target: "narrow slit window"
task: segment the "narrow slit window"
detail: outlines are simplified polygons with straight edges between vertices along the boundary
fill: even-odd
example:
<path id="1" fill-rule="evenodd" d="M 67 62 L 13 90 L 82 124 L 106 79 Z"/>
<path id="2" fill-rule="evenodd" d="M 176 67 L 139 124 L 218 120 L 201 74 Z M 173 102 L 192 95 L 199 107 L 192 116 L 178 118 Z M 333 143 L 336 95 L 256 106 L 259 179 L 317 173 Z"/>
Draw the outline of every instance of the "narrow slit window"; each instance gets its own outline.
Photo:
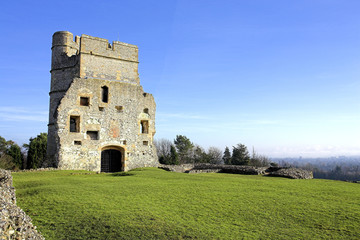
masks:
<path id="1" fill-rule="evenodd" d="M 102 102 L 107 103 L 108 101 L 108 88 L 107 86 L 103 86 L 102 88 L 101 86 L 102 98 Z"/>
<path id="2" fill-rule="evenodd" d="M 70 132 L 80 132 L 80 126 L 79 128 L 80 122 L 80 117 L 78 116 L 70 116 Z"/>
<path id="3" fill-rule="evenodd" d="M 141 133 L 146 134 L 149 132 L 149 122 L 146 120 L 142 120 L 141 123 Z"/>
<path id="4" fill-rule="evenodd" d="M 94 140 L 98 140 L 98 131 L 87 131 L 87 139 Z"/>
<path id="5" fill-rule="evenodd" d="M 74 144 L 75 145 L 82 145 L 81 141 L 76 141 L 75 139 Z"/>
<path id="6" fill-rule="evenodd" d="M 89 106 L 89 101 L 90 103 L 89 98 L 90 97 L 80 97 L 80 105 L 83 106 Z"/>

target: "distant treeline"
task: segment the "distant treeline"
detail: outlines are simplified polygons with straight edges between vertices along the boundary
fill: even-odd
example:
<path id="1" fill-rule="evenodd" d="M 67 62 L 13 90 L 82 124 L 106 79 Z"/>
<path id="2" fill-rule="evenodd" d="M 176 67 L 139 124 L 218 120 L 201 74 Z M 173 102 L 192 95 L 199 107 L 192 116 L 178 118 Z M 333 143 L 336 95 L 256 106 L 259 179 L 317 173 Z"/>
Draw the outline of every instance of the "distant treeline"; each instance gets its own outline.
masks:
<path id="1" fill-rule="evenodd" d="M 296 167 L 304 169 L 313 171 L 314 178 L 329 179 L 335 180 L 354 181 L 360 181 L 360 157 L 340 157 L 336 158 L 332 157 L 330 158 L 309 158 L 293 159 L 295 158 L 272 159 L 272 161 L 277 162 L 280 166 L 289 167 Z"/>
<path id="2" fill-rule="evenodd" d="M 177 135 L 173 141 L 166 139 L 155 140 L 154 142 L 157 149 L 160 164 L 176 165 L 190 163 L 207 163 L 216 164 L 239 165 L 248 165 L 260 167 L 267 167 L 272 164 L 269 158 L 258 154 L 253 148 L 252 154 L 250 154 L 246 146 L 240 143 L 235 146 L 233 146 L 231 150 L 227 147 L 223 150 L 216 147 L 210 147 L 206 150 L 200 146 L 190 141 L 190 139 L 183 135 Z"/>
<path id="3" fill-rule="evenodd" d="M 0 136 L 0 168 L 8 170 L 17 170 L 35 168 L 41 168 L 46 158 L 47 133 L 40 133 L 37 137 L 29 139 L 29 144 L 24 144 L 20 146 L 11 140 L 7 140 Z"/>

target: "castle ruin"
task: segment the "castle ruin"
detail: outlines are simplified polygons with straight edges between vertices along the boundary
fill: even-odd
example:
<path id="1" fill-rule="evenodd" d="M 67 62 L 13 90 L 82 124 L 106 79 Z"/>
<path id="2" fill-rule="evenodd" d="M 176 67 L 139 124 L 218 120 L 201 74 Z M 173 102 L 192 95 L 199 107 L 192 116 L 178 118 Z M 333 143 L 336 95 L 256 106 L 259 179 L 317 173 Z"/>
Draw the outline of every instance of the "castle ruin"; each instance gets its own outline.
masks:
<path id="1" fill-rule="evenodd" d="M 155 147 L 153 143 L 153 137 L 155 133 L 155 115 L 156 105 L 152 95 L 144 92 L 139 80 L 138 67 L 138 50 L 137 46 L 116 41 L 111 44 L 105 39 L 84 35 L 73 37 L 72 33 L 65 31 L 53 33 L 52 48 L 51 81 L 47 152 L 49 164 L 62 169 L 70 169 L 109 172 L 126 171 L 139 167 L 157 167 L 158 161 Z"/>

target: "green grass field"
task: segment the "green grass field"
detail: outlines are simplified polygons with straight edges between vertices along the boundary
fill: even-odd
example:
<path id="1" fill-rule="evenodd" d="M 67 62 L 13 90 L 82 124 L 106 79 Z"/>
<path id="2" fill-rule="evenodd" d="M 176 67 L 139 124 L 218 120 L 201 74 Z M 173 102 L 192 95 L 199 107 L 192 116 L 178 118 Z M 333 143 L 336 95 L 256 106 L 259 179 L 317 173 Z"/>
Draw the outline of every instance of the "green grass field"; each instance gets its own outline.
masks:
<path id="1" fill-rule="evenodd" d="M 326 180 L 295 180 L 291 179 L 216 173 L 193 174 L 175 173 L 153 168 L 133 170 L 126 174 L 95 174 L 84 171 L 21 172 L 13 174 L 18 205 L 32 218 L 34 223 L 46 239 L 360 239 L 360 184 Z"/>

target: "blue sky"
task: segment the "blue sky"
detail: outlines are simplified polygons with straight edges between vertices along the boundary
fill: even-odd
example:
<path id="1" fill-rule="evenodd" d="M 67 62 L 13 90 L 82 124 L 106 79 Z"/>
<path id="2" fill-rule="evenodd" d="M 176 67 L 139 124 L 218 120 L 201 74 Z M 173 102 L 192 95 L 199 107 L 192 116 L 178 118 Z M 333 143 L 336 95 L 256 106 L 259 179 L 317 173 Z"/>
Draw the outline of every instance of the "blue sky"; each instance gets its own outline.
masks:
<path id="1" fill-rule="evenodd" d="M 0 42 L 1 57 L 0 62 L 0 135 L 21 144 L 40 133 L 47 131 L 47 119 L 49 98 L 51 49 L 51 37 L 55 31 L 66 30 L 78 35 L 84 34 L 134 44 L 139 47 L 139 65 L 140 79 L 145 91 L 153 94 L 157 104 L 156 125 L 157 129 L 156 138 L 174 139 L 177 134 L 187 135 L 193 142 L 206 148 L 210 146 L 224 147 L 242 143 L 270 157 L 318 157 L 342 155 L 360 155 L 360 0 L 320 0 L 284 1 L 278 0 L 196 1 L 192 0 L 164 1 L 66 1 L 2 1 L 0 20 L 1 37 Z"/>

